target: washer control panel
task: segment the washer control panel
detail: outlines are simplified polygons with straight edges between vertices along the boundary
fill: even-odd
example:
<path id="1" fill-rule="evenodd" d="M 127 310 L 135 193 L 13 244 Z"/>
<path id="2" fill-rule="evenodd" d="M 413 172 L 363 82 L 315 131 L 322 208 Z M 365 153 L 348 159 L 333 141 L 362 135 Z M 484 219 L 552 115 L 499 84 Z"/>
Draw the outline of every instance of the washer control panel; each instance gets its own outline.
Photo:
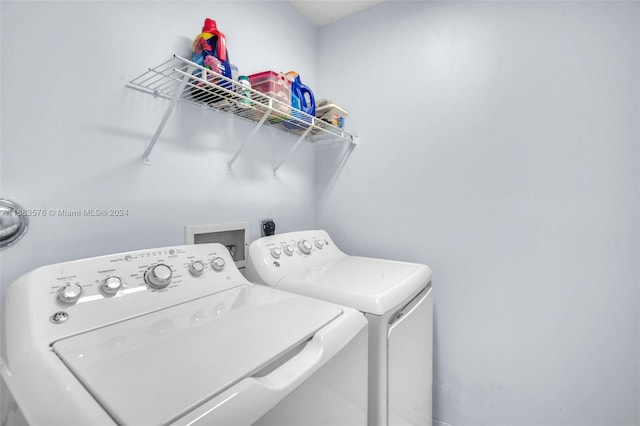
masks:
<path id="1" fill-rule="evenodd" d="M 228 249 L 220 244 L 198 244 L 117 254 L 80 260 L 41 267 L 21 277 L 9 287 L 6 293 L 8 310 L 12 310 L 11 306 L 31 306 L 36 315 L 22 321 L 46 322 L 52 329 L 52 337 L 66 335 L 161 309 L 239 286 L 251 284 L 241 275 L 230 256 Z"/>

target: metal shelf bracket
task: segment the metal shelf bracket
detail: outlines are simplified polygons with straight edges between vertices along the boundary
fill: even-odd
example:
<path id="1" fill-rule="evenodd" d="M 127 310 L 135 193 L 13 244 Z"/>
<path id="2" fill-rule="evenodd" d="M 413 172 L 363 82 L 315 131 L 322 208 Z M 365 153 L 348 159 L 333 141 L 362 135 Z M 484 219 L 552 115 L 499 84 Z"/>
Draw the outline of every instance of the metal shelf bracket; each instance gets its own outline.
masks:
<path id="1" fill-rule="evenodd" d="M 149 157 L 163 129 L 177 104 L 180 100 L 188 80 L 188 75 L 194 71 L 194 67 L 188 67 L 187 74 L 183 75 L 178 87 L 160 123 L 146 149 L 142 157 L 144 164 L 149 165 L 150 163 Z"/>
<path id="2" fill-rule="evenodd" d="M 274 168 L 273 171 L 273 175 L 276 176 L 277 172 L 278 169 L 284 164 L 291 154 L 304 140 L 310 132 L 312 128 L 313 127 L 309 126 L 306 131 L 302 134 L 296 142 L 289 150 L 280 161 Z"/>
<path id="3" fill-rule="evenodd" d="M 227 164 L 227 173 L 231 173 L 232 166 L 240 154 L 245 148 L 249 142 L 253 139 L 259 130 L 265 122 L 271 113 L 271 110 L 267 109 L 265 112 L 259 122 L 255 125 L 250 134 L 242 143 L 238 148 L 232 157 Z"/>

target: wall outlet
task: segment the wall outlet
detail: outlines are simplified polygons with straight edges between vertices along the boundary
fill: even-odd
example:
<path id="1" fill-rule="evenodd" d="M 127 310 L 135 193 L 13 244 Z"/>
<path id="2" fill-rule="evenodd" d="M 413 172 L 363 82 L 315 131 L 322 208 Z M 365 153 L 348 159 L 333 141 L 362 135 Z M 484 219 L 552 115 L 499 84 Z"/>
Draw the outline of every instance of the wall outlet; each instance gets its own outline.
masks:
<path id="1" fill-rule="evenodd" d="M 263 237 L 268 236 L 274 235 L 276 226 L 274 220 L 272 219 L 263 219 L 261 223 L 261 233 Z"/>

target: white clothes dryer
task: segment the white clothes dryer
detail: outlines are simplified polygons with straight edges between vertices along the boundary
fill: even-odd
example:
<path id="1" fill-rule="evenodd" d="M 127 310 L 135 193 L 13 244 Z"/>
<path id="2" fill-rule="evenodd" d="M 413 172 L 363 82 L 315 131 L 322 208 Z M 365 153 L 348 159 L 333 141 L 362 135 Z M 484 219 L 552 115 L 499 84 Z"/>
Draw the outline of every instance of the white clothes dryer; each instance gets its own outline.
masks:
<path id="1" fill-rule="evenodd" d="M 259 239 L 250 244 L 248 260 L 245 274 L 250 281 L 262 283 L 281 289 L 355 308 L 364 313 L 369 322 L 369 425 L 432 425 L 432 400 L 433 300 L 431 288 L 431 270 L 427 265 L 352 256 L 343 253 L 324 230 L 311 230 L 275 235 Z"/>
<path id="2" fill-rule="evenodd" d="M 63 425 L 365 425 L 367 393 L 367 321 L 358 310 L 251 284 L 241 275 L 223 244 L 202 244 L 123 253 L 46 266 L 24 275 L 8 288 L 5 298 L 0 371 L 5 399 L 2 409 L 2 424 Z"/>

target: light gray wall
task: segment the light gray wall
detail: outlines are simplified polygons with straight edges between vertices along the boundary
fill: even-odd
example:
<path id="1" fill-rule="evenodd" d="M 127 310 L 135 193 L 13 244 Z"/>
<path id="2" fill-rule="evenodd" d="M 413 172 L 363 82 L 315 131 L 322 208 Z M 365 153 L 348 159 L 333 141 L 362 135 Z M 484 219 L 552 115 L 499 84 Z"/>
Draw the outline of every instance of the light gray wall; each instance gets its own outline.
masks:
<path id="1" fill-rule="evenodd" d="M 236 161 L 232 175 L 226 175 L 226 162 L 251 130 L 251 124 L 188 105 L 180 105 L 168 123 L 151 157 L 152 166 L 143 166 L 141 156 L 169 102 L 125 87 L 129 80 L 170 58 L 172 54 L 190 55 L 191 44 L 207 16 L 217 20 L 226 37 L 230 56 L 244 74 L 270 69 L 299 71 L 310 84 L 315 84 L 317 30 L 286 2 L 1 2 L 1 83 L 2 97 L 0 161 L 0 196 L 15 200 L 28 209 L 126 208 L 129 213 L 127 217 L 33 217 L 28 235 L 15 246 L 0 252 L 2 290 L 18 276 L 40 265 L 115 252 L 184 243 L 184 225 L 249 221 L 252 239 L 259 236 L 259 219 L 274 216 L 281 232 L 314 227 L 314 147 L 305 143 L 274 179 L 270 167 L 295 142 L 295 137 L 264 128 L 244 155 Z"/>
<path id="2" fill-rule="evenodd" d="M 319 30 L 318 88 L 331 94 L 351 112 L 346 127 L 359 133 L 362 139 L 329 194 L 319 190 L 317 226 L 328 230 L 345 252 L 428 263 L 434 270 L 435 308 L 435 416 L 452 425 L 638 425 L 639 341 L 638 327 L 639 241 L 640 4 L 632 2 L 405 2 L 391 1 Z M 319 188 L 327 183 L 338 149 L 328 148 L 317 157 Z"/>

